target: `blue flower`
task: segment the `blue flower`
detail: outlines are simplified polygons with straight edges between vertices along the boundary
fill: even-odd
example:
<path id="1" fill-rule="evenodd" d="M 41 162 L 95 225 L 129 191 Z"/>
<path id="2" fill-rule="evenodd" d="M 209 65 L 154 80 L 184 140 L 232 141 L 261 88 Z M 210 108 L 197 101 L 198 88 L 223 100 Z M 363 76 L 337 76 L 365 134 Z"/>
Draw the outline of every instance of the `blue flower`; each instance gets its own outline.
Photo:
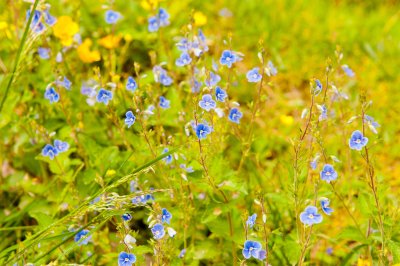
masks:
<path id="1" fill-rule="evenodd" d="M 160 83 L 165 86 L 168 86 L 172 84 L 173 80 L 168 76 L 167 72 L 163 68 L 159 66 L 155 66 L 154 68 L 153 66 L 153 71 L 154 77 L 156 82 Z"/>
<path id="2" fill-rule="evenodd" d="M 362 132 L 358 130 L 357 130 L 353 132 L 349 141 L 349 145 L 351 149 L 358 150 L 358 151 L 362 150 L 363 147 L 367 145 L 368 141 L 368 138 L 363 136 Z"/>
<path id="3" fill-rule="evenodd" d="M 196 134 L 199 139 L 203 139 L 206 138 L 207 135 L 211 133 L 211 129 L 208 125 L 202 124 L 198 124 L 196 127 Z"/>
<path id="4" fill-rule="evenodd" d="M 122 215 L 122 219 L 125 221 L 130 221 L 132 218 L 131 214 L 127 213 L 125 213 Z"/>
<path id="5" fill-rule="evenodd" d="M 57 19 L 50 14 L 48 10 L 44 11 L 44 13 L 45 23 L 49 25 L 50 26 L 52 26 L 56 23 Z"/>
<path id="6" fill-rule="evenodd" d="M 180 252 L 178 257 L 181 258 L 183 258 L 186 253 L 186 249 L 182 249 Z"/>
<path id="7" fill-rule="evenodd" d="M 176 65 L 182 67 L 180 66 L 184 66 L 190 64 L 192 60 L 190 56 L 187 52 L 185 52 L 180 55 L 180 56 L 175 62 Z"/>
<path id="8" fill-rule="evenodd" d="M 327 108 L 324 104 L 322 105 L 317 105 L 318 108 L 320 112 L 319 121 L 323 121 L 323 120 L 327 119 Z"/>
<path id="9" fill-rule="evenodd" d="M 262 75 L 259 73 L 259 69 L 260 68 L 256 67 L 252 69 L 247 72 L 246 76 L 248 80 L 248 82 L 252 82 L 254 83 L 258 82 L 262 79 Z"/>
<path id="10" fill-rule="evenodd" d="M 165 223 L 170 224 L 170 221 L 172 217 L 172 215 L 167 209 L 163 208 L 162 210 L 162 214 L 161 219 L 162 223 Z"/>
<path id="11" fill-rule="evenodd" d="M 135 255 L 124 252 L 121 252 L 118 257 L 118 266 L 132 266 L 132 264 L 136 262 L 136 257 Z"/>
<path id="12" fill-rule="evenodd" d="M 321 80 L 315 79 L 314 80 L 313 94 L 316 96 L 319 95 L 323 88 L 322 83 L 319 81 Z"/>
<path id="13" fill-rule="evenodd" d="M 222 53 L 220 60 L 220 62 L 222 65 L 226 65 L 229 68 L 231 68 L 232 64 L 238 61 L 239 59 L 237 55 L 233 52 L 229 50 L 224 50 Z"/>
<path id="14" fill-rule="evenodd" d="M 273 76 L 277 75 L 278 71 L 277 70 L 273 64 L 272 61 L 269 60 L 267 64 L 266 70 L 266 74 L 269 76 Z"/>
<path id="15" fill-rule="evenodd" d="M 266 257 L 266 252 L 267 254 L 266 250 L 259 250 L 256 255 L 256 259 L 261 260 L 261 261 L 265 259 Z"/>
<path id="16" fill-rule="evenodd" d="M 160 99 L 159 105 L 161 108 L 166 109 L 170 108 L 170 101 L 165 98 L 166 97 L 160 96 L 159 101 Z"/>
<path id="17" fill-rule="evenodd" d="M 102 102 L 106 105 L 109 103 L 107 102 L 113 98 L 113 95 L 111 91 L 106 90 L 102 88 L 101 88 L 98 93 L 97 98 L 97 102 Z"/>
<path id="18" fill-rule="evenodd" d="M 57 149 L 51 145 L 50 144 L 46 144 L 44 148 L 42 150 L 42 155 L 44 156 L 48 156 L 52 161 L 54 158 L 58 153 Z"/>
<path id="19" fill-rule="evenodd" d="M 331 215 L 331 214 L 333 211 L 333 209 L 329 207 L 330 202 L 329 199 L 325 198 L 321 198 L 320 201 L 321 207 L 323 212 L 327 215 Z"/>
<path id="20" fill-rule="evenodd" d="M 347 65 L 345 64 L 341 66 L 342 70 L 344 71 L 346 75 L 350 77 L 354 77 L 355 75 L 354 71 Z"/>
<path id="21" fill-rule="evenodd" d="M 176 44 L 178 49 L 179 50 L 185 52 L 186 52 L 191 48 L 191 44 L 188 40 L 187 38 L 183 38 Z"/>
<path id="22" fill-rule="evenodd" d="M 148 28 L 149 32 L 154 32 L 158 31 L 159 27 L 159 23 L 157 17 L 150 17 L 148 20 L 149 26 L 148 24 Z"/>
<path id="23" fill-rule="evenodd" d="M 169 155 L 167 155 L 163 160 L 167 163 L 165 164 L 170 164 L 172 162 L 173 158 L 171 154 Z M 168 148 L 164 148 L 163 153 L 167 153 L 169 150 Z"/>
<path id="24" fill-rule="evenodd" d="M 151 232 L 153 233 L 153 237 L 158 240 L 159 239 L 163 238 L 165 235 L 164 227 L 163 225 L 158 223 L 159 224 L 156 224 L 152 227 Z"/>
<path id="25" fill-rule="evenodd" d="M 230 110 L 229 117 L 228 115 L 229 120 L 233 122 L 238 124 L 240 123 L 240 119 L 241 119 L 243 115 L 237 108 L 233 108 Z"/>
<path id="26" fill-rule="evenodd" d="M 245 240 L 244 247 L 242 251 L 243 256 L 247 259 L 249 259 L 252 257 L 259 259 L 258 258 L 258 254 L 262 247 L 260 243 L 256 241 Z"/>
<path id="27" fill-rule="evenodd" d="M 49 87 L 51 88 L 46 89 L 44 97 L 50 101 L 50 103 L 58 102 L 59 100 L 59 95 L 55 90 L 53 87 Z"/>
<path id="28" fill-rule="evenodd" d="M 217 85 L 218 83 L 221 79 L 221 77 L 217 74 L 213 73 L 215 72 L 210 71 L 208 76 L 207 77 L 205 81 L 206 86 L 211 87 Z"/>
<path id="29" fill-rule="evenodd" d="M 111 10 L 107 10 L 105 14 L 105 19 L 106 23 L 110 24 L 114 24 L 121 18 L 121 14 L 118 12 Z"/>
<path id="30" fill-rule="evenodd" d="M 162 73 L 160 76 L 160 83 L 165 86 L 169 86 L 171 85 L 173 81 L 171 77 L 169 77 L 166 73 Z"/>
<path id="31" fill-rule="evenodd" d="M 256 217 L 257 219 L 257 215 L 255 212 L 253 215 L 249 216 L 247 222 L 246 220 L 246 224 L 249 228 L 253 228 L 254 224 L 255 226 Z"/>
<path id="32" fill-rule="evenodd" d="M 325 164 L 321 172 L 320 171 L 320 176 L 322 180 L 329 182 L 337 179 L 337 173 L 334 169 L 332 165 L 328 164 Z"/>
<path id="33" fill-rule="evenodd" d="M 129 129 L 135 122 L 136 118 L 132 111 L 127 111 L 125 115 L 126 116 L 125 121 L 125 125 L 127 125 Z"/>
<path id="34" fill-rule="evenodd" d="M 378 134 L 377 128 L 381 127 L 380 126 L 380 124 L 375 121 L 373 117 L 370 116 L 365 114 L 364 117 L 364 123 L 366 123 L 373 133 Z"/>
<path id="35" fill-rule="evenodd" d="M 321 223 L 323 219 L 322 215 L 318 214 L 318 211 L 316 207 L 314 206 L 307 206 L 304 211 L 300 215 L 300 219 L 303 224 L 307 225 L 311 225 Z"/>
<path id="36" fill-rule="evenodd" d="M 76 234 L 74 238 L 74 240 L 76 243 L 77 241 L 79 246 L 83 245 L 87 245 L 90 240 L 91 240 L 91 236 L 87 237 L 88 233 L 89 235 L 89 230 L 82 230 Z"/>
<path id="37" fill-rule="evenodd" d="M 199 101 L 199 106 L 203 109 L 207 111 L 207 112 L 216 107 L 216 102 L 213 100 L 211 95 L 210 94 L 206 94 L 202 96 L 202 100 Z"/>
<path id="38" fill-rule="evenodd" d="M 320 157 L 320 156 L 318 153 L 310 163 L 310 166 L 314 171 L 317 167 L 318 161 Z"/>
<path id="39" fill-rule="evenodd" d="M 31 23 L 31 28 L 32 28 L 37 24 L 39 23 L 41 16 L 41 12 L 37 10 L 35 10 L 33 16 Z M 26 21 L 28 21 L 31 13 L 31 9 L 28 9 L 27 12 L 26 17 Z"/>
<path id="40" fill-rule="evenodd" d="M 39 57 L 42 59 L 45 59 L 46 60 L 50 58 L 50 51 L 52 51 L 48 48 L 39 47 L 38 50 Z"/>
<path id="41" fill-rule="evenodd" d="M 169 25 L 169 15 L 165 9 L 161 8 L 159 9 L 158 18 L 160 22 L 161 23 L 159 23 L 161 27 L 165 27 L 165 26 Z"/>
<path id="42" fill-rule="evenodd" d="M 192 91 L 193 93 L 197 93 L 199 92 L 202 85 L 202 82 L 198 81 L 195 79 L 193 79 L 192 82 Z"/>
<path id="43" fill-rule="evenodd" d="M 68 78 L 64 76 L 63 80 L 61 81 L 56 81 L 56 84 L 63 87 L 68 90 L 70 90 L 72 85 L 72 83 L 69 79 L 68 81 Z"/>
<path id="44" fill-rule="evenodd" d="M 64 142 L 60 140 L 55 140 L 54 142 L 54 146 L 58 153 L 66 152 L 69 148 L 69 144 L 66 142 Z"/>
<path id="45" fill-rule="evenodd" d="M 221 89 L 218 85 L 215 90 L 215 96 L 217 100 L 221 102 L 225 102 L 225 98 L 228 96 L 225 90 Z"/>
<path id="46" fill-rule="evenodd" d="M 132 91 L 132 92 L 136 90 L 137 88 L 137 84 L 134 78 L 130 76 L 129 76 L 126 83 L 126 89 Z"/>

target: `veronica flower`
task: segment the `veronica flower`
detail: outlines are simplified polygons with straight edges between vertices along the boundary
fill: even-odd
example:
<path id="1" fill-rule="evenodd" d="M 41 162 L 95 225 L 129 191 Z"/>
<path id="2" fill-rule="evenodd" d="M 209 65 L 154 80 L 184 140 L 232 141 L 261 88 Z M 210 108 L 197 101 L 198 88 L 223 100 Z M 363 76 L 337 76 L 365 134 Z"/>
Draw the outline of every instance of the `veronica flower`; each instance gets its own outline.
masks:
<path id="1" fill-rule="evenodd" d="M 261 80 L 262 79 L 262 75 L 259 73 L 259 69 L 260 68 L 256 67 L 252 69 L 247 72 L 246 77 L 248 81 L 248 82 L 252 82 L 255 83 Z"/>
<path id="2" fill-rule="evenodd" d="M 76 243 L 77 241 L 79 246 L 83 245 L 87 245 L 90 240 L 91 240 L 91 236 L 87 237 L 88 233 L 89 235 L 89 230 L 82 230 L 76 234 L 74 238 L 74 240 Z"/>
<path id="3" fill-rule="evenodd" d="M 322 180 L 329 182 L 337 179 L 337 173 L 334 169 L 332 165 L 328 164 L 325 164 L 321 172 L 320 171 L 320 176 Z"/>
<path id="4" fill-rule="evenodd" d="M 252 257 L 259 259 L 258 258 L 258 253 L 261 249 L 262 247 L 260 243 L 256 241 L 245 240 L 244 247 L 242 251 L 243 256 L 247 259 L 249 259 Z"/>
<path id="5" fill-rule="evenodd" d="M 137 84 L 134 78 L 130 76 L 129 76 L 126 83 L 126 89 L 131 91 L 134 92 L 137 88 Z"/>
<path id="6" fill-rule="evenodd" d="M 59 153 L 66 152 L 69 148 L 69 144 L 66 142 L 64 142 L 60 140 L 55 140 L 54 142 L 54 146 L 57 151 L 57 153 Z"/>
<path id="7" fill-rule="evenodd" d="M 355 75 L 355 73 L 353 71 L 348 65 L 345 64 L 341 66 L 342 70 L 344 71 L 346 75 L 350 77 L 354 77 Z"/>
<path id="8" fill-rule="evenodd" d="M 253 215 L 249 216 L 247 222 L 246 220 L 246 224 L 249 228 L 253 228 L 254 224 L 255 226 L 256 217 L 257 219 L 257 215 L 255 212 Z"/>
<path id="9" fill-rule="evenodd" d="M 170 221 L 172 217 L 172 215 L 167 209 L 163 208 L 162 210 L 162 214 L 161 219 L 162 223 L 165 223 L 170 224 Z"/>
<path id="10" fill-rule="evenodd" d="M 159 100 L 160 98 L 159 106 L 164 109 L 166 109 L 170 108 L 170 101 L 165 98 L 166 97 L 160 96 Z"/>
<path id="11" fill-rule="evenodd" d="M 310 167 L 314 170 L 317 168 L 317 164 L 320 157 L 320 156 L 318 153 L 310 163 Z"/>
<path id="12" fill-rule="evenodd" d="M 42 150 L 42 155 L 45 156 L 49 157 L 52 161 L 54 158 L 58 153 L 57 149 L 51 145 L 50 144 L 46 144 L 44 148 Z"/>
<path id="13" fill-rule="evenodd" d="M 52 103 L 60 101 L 59 100 L 59 95 L 55 90 L 53 87 L 49 87 L 51 88 L 46 89 L 45 94 L 44 93 L 45 98 L 49 100 L 51 104 Z"/>
<path id="14" fill-rule="evenodd" d="M 35 10 L 33 15 L 30 27 L 37 33 L 40 33 L 44 31 L 45 27 L 43 23 L 41 22 L 40 22 L 42 15 L 41 11 Z M 26 18 L 26 22 L 27 20 L 28 22 L 31 12 L 30 8 L 27 12 Z"/>
<path id="15" fill-rule="evenodd" d="M 68 90 L 70 90 L 72 85 L 72 82 L 69 80 L 68 79 L 65 75 L 62 81 L 56 81 L 55 83 L 59 86 L 61 86 Z"/>
<path id="16" fill-rule="evenodd" d="M 159 22 L 157 18 L 158 17 L 150 17 L 148 20 L 148 28 L 149 32 L 154 32 L 158 31 L 159 27 Z"/>
<path id="17" fill-rule="evenodd" d="M 221 77 L 217 74 L 213 73 L 215 72 L 210 71 L 208 76 L 207 77 L 205 81 L 206 86 L 211 87 L 217 85 L 218 83 L 221 79 Z"/>
<path id="18" fill-rule="evenodd" d="M 318 214 L 318 211 L 316 207 L 314 206 L 307 206 L 304 211 L 300 215 L 300 219 L 303 224 L 307 225 L 311 225 L 321 223 L 323 219 L 322 215 Z"/>
<path id="19" fill-rule="evenodd" d="M 125 115 L 126 116 L 125 121 L 125 125 L 127 125 L 129 129 L 135 122 L 136 118 L 132 111 L 127 111 Z"/>
<path id="20" fill-rule="evenodd" d="M 321 198 L 320 201 L 321 207 L 323 212 L 327 215 L 331 215 L 331 214 L 333 211 L 333 209 L 329 207 L 330 202 L 329 199 L 325 198 Z"/>
<path id="21" fill-rule="evenodd" d="M 170 164 L 172 162 L 173 158 L 171 154 L 169 155 L 167 155 L 163 160 L 167 163 L 165 164 Z M 167 153 L 169 150 L 168 148 L 164 148 L 163 153 Z"/>
<path id="22" fill-rule="evenodd" d="M 49 25 L 49 26 L 53 26 L 57 21 L 57 19 L 51 15 L 49 11 L 48 10 L 48 9 L 44 11 L 44 15 L 45 23 Z"/>
<path id="23" fill-rule="evenodd" d="M 107 10 L 105 14 L 105 19 L 106 23 L 110 24 L 114 24 L 121 18 L 121 14 L 118 12 L 111 10 Z"/>
<path id="24" fill-rule="evenodd" d="M 315 79 L 314 80 L 313 94 L 316 96 L 319 95 L 323 88 L 322 83 L 319 81 L 321 80 Z"/>
<path id="25" fill-rule="evenodd" d="M 221 102 L 225 102 L 225 98 L 228 96 L 225 90 L 221 89 L 218 85 L 215 90 L 215 96 L 217 100 Z"/>
<path id="26" fill-rule="evenodd" d="M 373 117 L 372 117 L 368 115 L 364 115 L 364 123 L 366 123 L 373 133 L 377 134 L 378 132 L 376 128 L 379 128 L 380 127 L 379 123 L 376 122 Z"/>
<path id="27" fill-rule="evenodd" d="M 132 218 L 131 214 L 127 213 L 126 213 L 122 215 L 122 219 L 125 221 L 130 221 Z"/>
<path id="28" fill-rule="evenodd" d="M 353 132 L 349 141 L 349 145 L 351 149 L 358 150 L 358 151 L 362 150 L 363 147 L 367 145 L 368 141 L 368 138 L 363 136 L 362 132 L 358 130 L 357 130 Z"/>
<path id="29" fill-rule="evenodd" d="M 233 108 L 230 110 L 229 117 L 228 115 L 229 120 L 233 122 L 238 124 L 240 123 L 240 119 L 241 119 L 243 115 L 238 109 L 239 108 Z"/>
<path id="30" fill-rule="evenodd" d="M 176 44 L 178 48 L 178 50 L 179 50 L 183 52 L 187 52 L 189 51 L 191 47 L 191 43 L 189 42 L 187 38 L 183 38 Z"/>
<path id="31" fill-rule="evenodd" d="M 199 139 L 203 139 L 206 138 L 207 135 L 211 133 L 211 129 L 208 125 L 204 124 L 198 124 L 196 127 L 195 132 L 196 130 L 196 134 Z"/>
<path id="32" fill-rule="evenodd" d="M 323 121 L 323 120 L 327 119 L 327 109 L 325 105 L 317 105 L 317 109 L 318 108 L 320 112 L 319 121 Z"/>
<path id="33" fill-rule="evenodd" d="M 163 238 L 165 235 L 164 226 L 161 224 L 156 224 L 152 227 L 151 232 L 153 233 L 153 237 L 157 240 Z"/>
<path id="34" fill-rule="evenodd" d="M 187 52 L 185 52 L 180 55 L 180 56 L 175 62 L 176 65 L 182 67 L 180 66 L 184 66 L 190 64 L 192 60 L 190 56 Z"/>
<path id="35" fill-rule="evenodd" d="M 136 261 L 136 256 L 132 254 L 129 254 L 125 252 L 121 252 L 118 257 L 118 266 L 132 266 Z"/>
<path id="36" fill-rule="evenodd" d="M 38 49 L 38 53 L 40 58 L 46 60 L 50 58 L 50 51 L 52 51 L 48 48 L 39 47 Z"/>
<path id="37" fill-rule="evenodd" d="M 102 102 L 106 105 L 109 103 L 107 102 L 113 98 L 113 95 L 111 91 L 106 90 L 102 88 L 101 88 L 98 93 L 97 98 L 97 102 Z"/>
<path id="38" fill-rule="evenodd" d="M 183 258 L 186 253 L 186 249 L 182 249 L 180 252 L 178 257 L 181 258 Z"/>
<path id="39" fill-rule="evenodd" d="M 203 109 L 207 111 L 207 112 L 216 107 L 216 102 L 213 100 L 211 95 L 210 94 L 206 94 L 204 95 L 203 95 L 201 100 L 199 102 L 199 106 Z"/>
<path id="40" fill-rule="evenodd" d="M 278 71 L 277 70 L 273 64 L 272 61 L 269 60 L 267 64 L 267 67 L 265 68 L 267 76 L 268 75 L 269 76 L 273 76 L 277 75 Z"/>
<path id="41" fill-rule="evenodd" d="M 172 228 L 170 227 L 167 228 L 168 235 L 172 238 L 176 235 L 177 232 Z"/>
<path id="42" fill-rule="evenodd" d="M 160 7 L 158 14 L 159 23 L 161 27 L 164 27 L 169 25 L 170 24 L 169 19 L 169 15 L 167 11 L 165 9 L 161 8 Z"/>
<path id="43" fill-rule="evenodd" d="M 194 172 L 194 171 L 192 166 L 186 167 L 186 164 L 180 164 L 180 168 L 185 170 L 186 172 L 190 173 Z"/>
<path id="44" fill-rule="evenodd" d="M 232 64 L 240 60 L 240 57 L 237 56 L 236 53 L 229 50 L 224 50 L 222 53 L 220 60 L 220 64 L 225 65 L 229 68 L 231 68 Z"/>
<path id="45" fill-rule="evenodd" d="M 202 82 L 198 81 L 195 79 L 193 79 L 192 82 L 192 91 L 193 93 L 197 93 L 199 92 L 202 85 Z"/>
<path id="46" fill-rule="evenodd" d="M 153 72 L 155 81 L 162 84 L 162 85 L 167 86 L 171 85 L 173 81 L 168 75 L 166 71 L 162 67 L 158 66 L 154 66 L 156 67 L 153 67 Z"/>

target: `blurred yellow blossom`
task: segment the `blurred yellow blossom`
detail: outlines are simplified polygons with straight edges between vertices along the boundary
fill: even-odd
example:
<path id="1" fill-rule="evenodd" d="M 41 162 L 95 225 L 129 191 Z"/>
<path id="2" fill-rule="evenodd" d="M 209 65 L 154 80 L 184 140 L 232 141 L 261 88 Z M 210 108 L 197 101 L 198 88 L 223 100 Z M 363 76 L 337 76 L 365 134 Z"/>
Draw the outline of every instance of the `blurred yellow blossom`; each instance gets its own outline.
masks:
<path id="1" fill-rule="evenodd" d="M 54 27 L 53 26 L 53 31 L 55 36 L 60 39 L 61 43 L 65 46 L 70 46 L 73 42 L 73 38 L 76 33 L 78 33 L 79 29 L 79 28 L 78 24 L 73 21 L 71 17 L 67 16 L 60 16 L 57 20 L 57 21 Z"/>
<path id="2" fill-rule="evenodd" d="M 110 34 L 100 39 L 98 43 L 102 46 L 106 48 L 107 49 L 112 49 L 118 47 L 119 43 L 122 37 L 113 35 Z"/>
<path id="3" fill-rule="evenodd" d="M 146 10 L 156 9 L 154 8 L 158 7 L 159 3 L 163 1 L 164 0 L 142 0 L 141 2 L 141 6 Z"/>
<path id="4" fill-rule="evenodd" d="M 6 29 L 7 29 L 8 25 L 7 22 L 3 21 L 0 21 L 0 30 L 2 31 Z"/>
<path id="5" fill-rule="evenodd" d="M 194 22 L 196 26 L 202 26 L 206 24 L 207 22 L 207 18 L 202 12 L 198 11 L 197 11 L 195 12 L 194 12 L 193 16 Z"/>
<path id="6" fill-rule="evenodd" d="M 86 63 L 90 63 L 98 61 L 100 61 L 101 57 L 99 52 L 95 50 L 96 51 L 91 51 L 90 48 L 92 44 L 92 41 L 89 39 L 85 39 L 83 43 L 79 46 L 78 46 L 77 50 L 80 60 Z"/>
<path id="7" fill-rule="evenodd" d="M 113 169 L 109 169 L 108 171 L 107 169 L 106 176 L 108 177 L 112 176 L 116 174 L 116 171 Z"/>
<path id="8" fill-rule="evenodd" d="M 367 259 L 358 258 L 357 265 L 358 266 L 371 266 L 371 264 L 369 260 Z"/>
<path id="9" fill-rule="evenodd" d="M 285 125 L 292 125 L 294 121 L 294 118 L 292 116 L 286 115 L 281 115 L 280 118 L 281 123 Z"/>

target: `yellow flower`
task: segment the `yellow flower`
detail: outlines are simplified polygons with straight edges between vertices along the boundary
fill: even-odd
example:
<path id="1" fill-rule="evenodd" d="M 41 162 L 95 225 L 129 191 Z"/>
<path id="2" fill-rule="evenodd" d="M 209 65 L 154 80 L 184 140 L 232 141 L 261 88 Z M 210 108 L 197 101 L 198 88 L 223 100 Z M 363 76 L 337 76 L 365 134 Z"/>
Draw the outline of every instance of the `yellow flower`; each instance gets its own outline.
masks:
<path id="1" fill-rule="evenodd" d="M 90 63 L 98 61 L 101 59 L 100 54 L 98 51 L 91 51 L 90 48 L 92 44 L 92 41 L 89 39 L 85 39 L 83 43 L 77 48 L 78 55 L 81 60 L 82 61 L 86 63 Z"/>
<path id="2" fill-rule="evenodd" d="M 60 16 L 57 20 L 57 21 L 53 28 L 54 35 L 61 40 L 61 43 L 65 46 L 70 46 L 73 42 L 73 36 L 79 31 L 79 27 L 77 23 L 76 23 L 68 16 Z"/>
<path id="3" fill-rule="evenodd" d="M 112 49 L 118 47 L 119 43 L 121 39 L 121 37 L 120 36 L 108 35 L 99 40 L 99 44 L 107 49 Z"/>
<path id="4" fill-rule="evenodd" d="M 293 124 L 294 120 L 292 116 L 286 115 L 282 115 L 281 117 L 280 115 L 280 120 L 282 124 L 286 125 L 290 125 Z"/>
<path id="5" fill-rule="evenodd" d="M 158 6 L 161 1 L 164 1 L 162 0 L 143 0 L 141 1 L 141 5 L 145 10 L 149 10 L 154 9 Z"/>
<path id="6" fill-rule="evenodd" d="M 358 258 L 357 265 L 358 266 L 371 266 L 371 264 L 369 260 L 367 259 Z"/>
<path id="7" fill-rule="evenodd" d="M 108 177 L 112 176 L 116 174 L 116 171 L 112 169 L 108 169 L 110 170 L 107 170 L 106 175 Z"/>
<path id="8" fill-rule="evenodd" d="M 198 11 L 197 11 L 195 12 L 194 12 L 193 16 L 194 22 L 196 26 L 202 26 L 206 24 L 207 22 L 207 18 L 202 12 Z"/>
<path id="9" fill-rule="evenodd" d="M 2 31 L 8 28 L 8 26 L 7 22 L 3 21 L 0 21 L 0 30 Z"/>

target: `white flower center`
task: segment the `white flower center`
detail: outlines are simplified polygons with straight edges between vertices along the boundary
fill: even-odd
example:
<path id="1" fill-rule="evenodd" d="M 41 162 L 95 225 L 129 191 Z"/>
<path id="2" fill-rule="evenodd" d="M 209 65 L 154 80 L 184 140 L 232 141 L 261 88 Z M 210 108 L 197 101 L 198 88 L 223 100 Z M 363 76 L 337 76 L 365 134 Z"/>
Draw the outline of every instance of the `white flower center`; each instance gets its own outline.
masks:
<path id="1" fill-rule="evenodd" d="M 361 142 L 361 139 L 357 139 L 356 142 L 358 144 L 362 143 Z"/>
<path id="2" fill-rule="evenodd" d="M 314 215 L 313 214 L 309 214 L 308 218 L 309 217 L 311 219 L 315 218 L 314 217 Z"/>

